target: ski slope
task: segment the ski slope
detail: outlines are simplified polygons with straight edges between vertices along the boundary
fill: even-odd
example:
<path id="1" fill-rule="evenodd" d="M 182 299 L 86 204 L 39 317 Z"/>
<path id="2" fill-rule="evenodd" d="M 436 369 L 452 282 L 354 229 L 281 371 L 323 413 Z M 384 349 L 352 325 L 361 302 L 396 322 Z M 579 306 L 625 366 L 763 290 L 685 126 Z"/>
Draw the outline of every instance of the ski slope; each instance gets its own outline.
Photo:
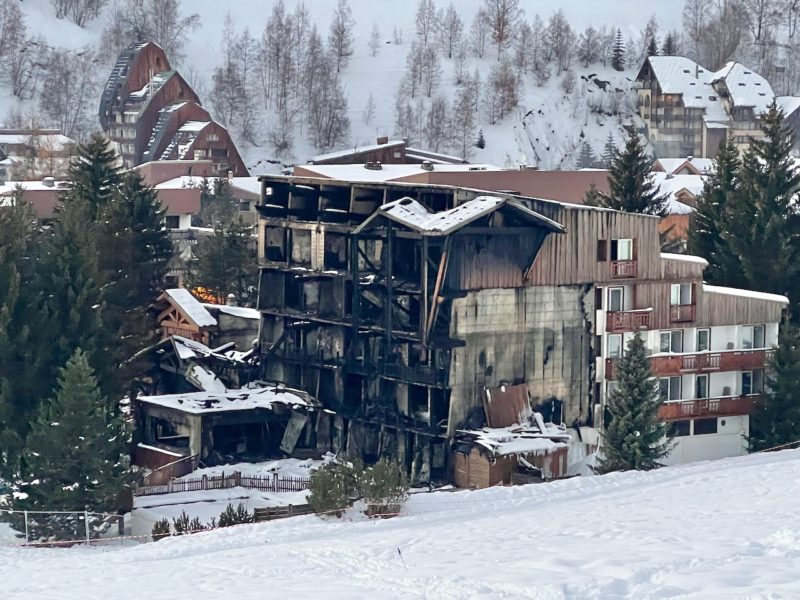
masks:
<path id="1" fill-rule="evenodd" d="M 152 598 L 234 599 L 443 599 L 544 599 L 759 598 L 775 600 L 800 597 L 800 525 L 797 518 L 797 500 L 800 496 L 800 451 L 787 451 L 637 473 L 573 479 L 547 484 L 469 492 L 417 494 L 405 508 L 407 515 L 383 521 L 321 519 L 311 516 L 223 530 L 120 549 L 64 549 L 0 548 L 0 587 L 6 600 L 113 598 L 117 600 Z"/>

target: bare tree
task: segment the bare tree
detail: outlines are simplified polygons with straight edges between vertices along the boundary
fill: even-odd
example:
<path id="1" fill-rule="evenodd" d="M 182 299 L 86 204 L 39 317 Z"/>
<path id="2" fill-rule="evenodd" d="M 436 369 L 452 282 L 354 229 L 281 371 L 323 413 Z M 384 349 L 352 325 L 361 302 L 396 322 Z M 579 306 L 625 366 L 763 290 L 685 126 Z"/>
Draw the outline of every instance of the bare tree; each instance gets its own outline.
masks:
<path id="1" fill-rule="evenodd" d="M 326 71 L 328 80 L 321 85 L 309 108 L 309 139 L 313 145 L 323 151 L 331 149 L 344 142 L 349 135 L 350 123 L 347 113 L 347 102 L 345 94 L 337 75 L 330 69 Z"/>
<path id="2" fill-rule="evenodd" d="M 437 10 L 434 0 L 419 0 L 415 22 L 416 26 L 417 38 L 424 47 L 434 42 L 438 28 Z"/>
<path id="3" fill-rule="evenodd" d="M 402 28 L 395 26 L 393 30 L 393 43 L 396 45 L 403 45 L 403 32 Z"/>
<path id="4" fill-rule="evenodd" d="M 572 29 L 561 10 L 557 10 L 551 17 L 549 21 L 546 34 L 548 47 L 552 50 L 552 54 L 556 61 L 559 73 L 569 68 L 574 51 L 576 38 Z"/>
<path id="5" fill-rule="evenodd" d="M 460 45 L 463 37 L 464 28 L 464 24 L 458 13 L 452 3 L 451 3 L 443 14 L 439 18 L 439 27 L 440 39 L 443 50 L 448 58 L 452 58 Z"/>
<path id="6" fill-rule="evenodd" d="M 94 127 L 94 115 L 91 111 L 92 103 L 98 88 L 94 66 L 95 54 L 87 49 L 77 52 L 59 48 L 48 53 L 39 104 L 42 113 L 48 118 L 48 122 L 56 125 L 65 136 L 82 141 L 86 139 Z"/>
<path id="7" fill-rule="evenodd" d="M 51 4 L 54 8 L 56 13 L 56 17 L 60 19 L 68 18 L 82 28 L 90 21 L 96 18 L 107 3 L 108 0 L 51 0 Z"/>
<path id="8" fill-rule="evenodd" d="M 425 56 L 425 47 L 416 41 L 414 41 L 406 58 L 406 73 L 403 84 L 404 91 L 414 98 L 422 84 L 423 80 Z"/>
<path id="9" fill-rule="evenodd" d="M 595 62 L 600 58 L 600 50 L 601 46 L 600 35 L 592 26 L 588 26 L 581 34 L 578 40 L 577 53 L 578 58 L 583 64 L 586 67 Z"/>
<path id="10" fill-rule="evenodd" d="M 441 64 L 438 52 L 433 46 L 426 46 L 422 49 L 421 78 L 421 82 L 426 96 L 430 98 L 438 86 L 441 79 Z"/>
<path id="11" fill-rule="evenodd" d="M 658 32 L 658 24 L 655 16 L 651 16 L 646 25 L 640 30 L 638 43 L 636 47 L 636 65 L 642 64 L 649 53 L 650 46 L 655 44 L 657 48 Z"/>
<path id="12" fill-rule="evenodd" d="M 454 102 L 452 112 L 452 123 L 454 138 L 454 144 L 463 160 L 468 160 L 471 152 L 472 142 L 475 136 L 475 113 L 473 100 L 470 95 L 470 91 L 469 86 L 464 86 L 457 92 Z"/>
<path id="13" fill-rule="evenodd" d="M 470 40 L 473 52 L 478 58 L 483 58 L 485 54 L 491 33 L 488 14 L 482 7 L 473 19 L 470 32 Z"/>
<path id="14" fill-rule="evenodd" d="M 574 71 L 570 69 L 565 71 L 561 81 L 561 87 L 565 94 L 570 94 L 574 91 L 577 79 Z"/>
<path id="15" fill-rule="evenodd" d="M 370 125 L 374 119 L 376 115 L 377 107 L 374 97 L 372 93 L 370 93 L 366 104 L 362 113 L 362 120 L 365 125 Z"/>
<path id="16" fill-rule="evenodd" d="M 484 94 L 484 108 L 486 117 L 491 124 L 497 123 L 512 111 L 518 105 L 519 95 L 518 81 L 515 75 L 510 61 L 504 60 L 492 69 Z"/>
<path id="17" fill-rule="evenodd" d="M 454 61 L 454 72 L 455 82 L 458 86 L 462 84 L 468 76 L 469 63 L 468 54 L 468 45 L 466 41 L 462 39 L 455 52 Z"/>
<path id="18" fill-rule="evenodd" d="M 520 77 L 529 71 L 531 64 L 531 50 L 533 46 L 533 32 L 530 25 L 526 20 L 522 20 L 515 34 L 513 47 L 514 51 L 513 63 Z"/>
<path id="19" fill-rule="evenodd" d="M 426 118 L 425 136 L 426 142 L 428 147 L 435 152 L 445 151 L 450 148 L 452 137 L 452 128 L 450 111 L 446 100 L 442 97 L 438 95 L 432 102 Z"/>
<path id="20" fill-rule="evenodd" d="M 47 52 L 47 42 L 40 36 L 34 38 L 28 37 L 28 28 L 18 2 L 14 0 L 1 0 L 0 5 L 0 74 L 7 83 L 15 97 L 22 99 L 28 99 L 34 97 Z"/>
<path id="21" fill-rule="evenodd" d="M 335 60 L 336 72 L 340 72 L 342 67 L 346 67 L 353 52 L 353 31 L 355 24 L 350 6 L 348 0 L 338 0 L 329 29 L 328 43 Z"/>
<path id="22" fill-rule="evenodd" d="M 518 21 L 521 16 L 521 11 L 519 7 L 519 0 L 484 0 L 484 8 L 488 17 L 488 21 L 491 31 L 491 35 L 498 52 L 498 60 L 502 53 L 511 43 L 514 30 Z"/>
<path id="23" fill-rule="evenodd" d="M 413 136 L 416 124 L 416 115 L 414 108 L 409 100 L 407 95 L 403 90 L 401 85 L 395 99 L 395 112 L 396 116 L 395 129 L 395 133 L 401 138 L 406 140 L 410 143 L 413 143 Z"/>
<path id="24" fill-rule="evenodd" d="M 379 51 L 381 42 L 380 39 L 380 31 L 377 24 L 374 21 L 370 35 L 369 44 L 370 54 L 372 57 L 376 57 Z"/>

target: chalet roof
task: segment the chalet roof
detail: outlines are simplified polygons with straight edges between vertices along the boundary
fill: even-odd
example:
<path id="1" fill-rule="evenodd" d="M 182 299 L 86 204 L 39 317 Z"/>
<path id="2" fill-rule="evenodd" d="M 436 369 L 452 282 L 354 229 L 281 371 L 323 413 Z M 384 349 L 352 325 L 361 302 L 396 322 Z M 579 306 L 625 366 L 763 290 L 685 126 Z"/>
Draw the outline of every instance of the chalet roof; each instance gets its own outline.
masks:
<path id="1" fill-rule="evenodd" d="M 226 314 L 236 317 L 253 320 L 260 320 L 261 314 L 258 310 L 250 308 L 237 306 L 203 303 L 203 306 L 212 313 L 215 312 Z"/>
<path id="2" fill-rule="evenodd" d="M 514 200 L 491 196 L 479 196 L 454 208 L 436 213 L 429 212 L 427 208 L 417 201 L 407 197 L 382 205 L 353 232 L 358 234 L 365 229 L 377 218 L 384 217 L 420 233 L 424 235 L 435 236 L 447 235 L 482 217 L 486 216 L 504 207 L 510 208 L 528 220 L 555 232 L 564 232 L 564 227 L 550 219 L 531 210 Z"/>
<path id="3" fill-rule="evenodd" d="M 362 164 L 336 165 L 321 164 L 297 165 L 294 170 L 296 175 L 301 176 L 323 177 L 336 180 L 358 182 L 380 182 L 401 181 L 405 178 L 428 175 L 432 172 L 422 168 L 421 164 L 383 164 L 380 169 L 370 169 Z M 442 163 L 434 165 L 433 172 L 444 173 L 457 173 L 479 171 L 503 171 L 500 167 L 487 164 L 460 164 Z"/>
<path id="4" fill-rule="evenodd" d="M 776 99 L 778 107 L 784 112 L 787 117 L 791 115 L 800 108 L 800 97 L 796 96 L 777 96 Z"/>
<path id="5" fill-rule="evenodd" d="M 656 172 L 659 168 L 668 174 L 676 175 L 680 171 L 686 169 L 698 175 L 712 172 L 714 169 L 714 160 L 709 158 L 688 157 L 686 158 L 659 158 L 654 163 L 653 168 Z"/>
<path id="6" fill-rule="evenodd" d="M 695 209 L 679 200 L 678 195 L 684 191 L 693 197 L 697 197 L 702 193 L 704 181 L 704 176 L 698 175 L 674 175 L 663 172 L 656 172 L 652 174 L 654 184 L 658 187 L 660 193 L 667 195 L 668 200 L 667 209 L 667 214 L 686 214 L 693 213 Z"/>
<path id="7" fill-rule="evenodd" d="M 312 397 L 305 392 L 276 385 L 246 388 L 221 392 L 210 392 L 206 391 L 166 395 L 137 397 L 137 401 L 143 404 L 163 407 L 190 414 L 203 414 L 251 410 L 270 410 L 279 405 L 291 408 L 314 408 L 316 404 Z"/>
<path id="8" fill-rule="evenodd" d="M 788 305 L 789 301 L 786 296 L 768 293 L 727 287 L 715 286 L 703 284 L 703 292 L 710 294 L 716 294 L 733 296 L 778 303 L 784 305 Z"/>
<path id="9" fill-rule="evenodd" d="M 314 156 L 310 162 L 333 160 L 338 159 L 352 155 L 360 154 L 398 146 L 405 146 L 406 142 L 403 140 L 389 140 L 388 142 L 380 144 L 376 144 L 361 146 Z"/>
<path id="10" fill-rule="evenodd" d="M 770 84 L 766 79 L 754 71 L 737 62 L 729 62 L 719 71 L 715 75 L 714 82 L 724 81 L 735 107 L 752 107 L 757 114 L 765 112 L 775 96 Z"/>
<path id="11" fill-rule="evenodd" d="M 204 327 L 217 325 L 217 321 L 208 311 L 188 290 L 181 288 L 165 289 L 165 294 L 178 305 L 182 312 L 199 327 Z"/>
<path id="12" fill-rule="evenodd" d="M 676 94 L 682 96 L 684 105 L 691 108 L 705 108 L 705 120 L 713 122 L 726 122 L 729 118 L 722 102 L 712 84 L 716 74 L 707 70 L 690 59 L 678 56 L 650 56 L 647 60 L 661 89 L 664 94 Z"/>

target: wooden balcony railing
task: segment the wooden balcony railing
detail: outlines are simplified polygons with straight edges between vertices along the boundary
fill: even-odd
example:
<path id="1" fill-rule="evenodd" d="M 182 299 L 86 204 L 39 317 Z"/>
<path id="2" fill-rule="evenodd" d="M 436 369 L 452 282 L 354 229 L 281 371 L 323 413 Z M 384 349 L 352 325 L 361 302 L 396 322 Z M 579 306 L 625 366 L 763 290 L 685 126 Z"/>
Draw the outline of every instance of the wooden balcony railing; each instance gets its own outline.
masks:
<path id="1" fill-rule="evenodd" d="M 694 304 L 688 304 L 686 305 L 672 305 L 670 308 L 670 320 L 672 323 L 691 322 L 695 320 L 696 308 Z"/>
<path id="2" fill-rule="evenodd" d="M 637 331 L 641 329 L 652 329 L 652 309 L 614 312 L 608 312 L 607 317 L 606 330 L 612 333 L 630 331 Z"/>
<path id="3" fill-rule="evenodd" d="M 611 261 L 611 279 L 636 278 L 638 274 L 638 260 L 623 260 L 621 261 Z"/>
<path id="4" fill-rule="evenodd" d="M 658 377 L 675 376 L 693 373 L 736 371 L 744 371 L 764 368 L 771 358 L 774 350 L 769 349 L 765 350 L 745 350 L 701 353 L 691 354 L 661 355 L 650 357 L 649 361 L 652 375 Z M 615 368 L 617 360 L 612 358 L 606 359 L 605 379 L 616 379 Z"/>
<path id="5" fill-rule="evenodd" d="M 736 396 L 734 397 L 726 397 L 665 402 L 659 408 L 659 417 L 666 421 L 680 420 L 692 418 L 711 416 L 728 416 L 745 415 L 750 413 L 759 396 Z"/>

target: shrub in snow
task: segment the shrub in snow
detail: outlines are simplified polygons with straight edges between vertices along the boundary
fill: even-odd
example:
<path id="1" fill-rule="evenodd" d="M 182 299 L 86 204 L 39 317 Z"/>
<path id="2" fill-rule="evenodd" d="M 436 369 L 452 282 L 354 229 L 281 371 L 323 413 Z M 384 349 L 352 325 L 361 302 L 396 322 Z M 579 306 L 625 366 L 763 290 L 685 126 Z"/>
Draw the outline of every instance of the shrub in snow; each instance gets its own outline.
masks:
<path id="1" fill-rule="evenodd" d="M 182 511 L 181 515 L 177 518 L 173 518 L 173 525 L 176 535 L 186 535 L 212 528 L 203 525 L 198 517 L 190 518 L 186 512 Z"/>
<path id="2" fill-rule="evenodd" d="M 352 504 L 353 500 L 361 496 L 360 489 L 360 479 L 357 466 L 337 460 L 329 463 L 312 473 L 310 477 L 308 503 L 316 513 L 327 513 L 338 514 Z"/>
<path id="3" fill-rule="evenodd" d="M 171 531 L 169 522 L 165 517 L 164 519 L 157 521 L 154 525 L 151 532 L 153 541 L 158 541 L 162 539 L 171 535 Z"/>
<path id="4" fill-rule="evenodd" d="M 377 464 L 363 472 L 361 486 L 364 498 L 368 506 L 368 515 L 375 516 L 397 514 L 406 498 L 408 486 L 404 472 L 399 465 L 382 459 Z"/>
<path id="5" fill-rule="evenodd" d="M 218 527 L 225 527 L 254 522 L 254 516 L 248 512 L 244 504 L 240 502 L 235 509 L 231 503 L 226 508 L 220 515 L 218 522 Z"/>

